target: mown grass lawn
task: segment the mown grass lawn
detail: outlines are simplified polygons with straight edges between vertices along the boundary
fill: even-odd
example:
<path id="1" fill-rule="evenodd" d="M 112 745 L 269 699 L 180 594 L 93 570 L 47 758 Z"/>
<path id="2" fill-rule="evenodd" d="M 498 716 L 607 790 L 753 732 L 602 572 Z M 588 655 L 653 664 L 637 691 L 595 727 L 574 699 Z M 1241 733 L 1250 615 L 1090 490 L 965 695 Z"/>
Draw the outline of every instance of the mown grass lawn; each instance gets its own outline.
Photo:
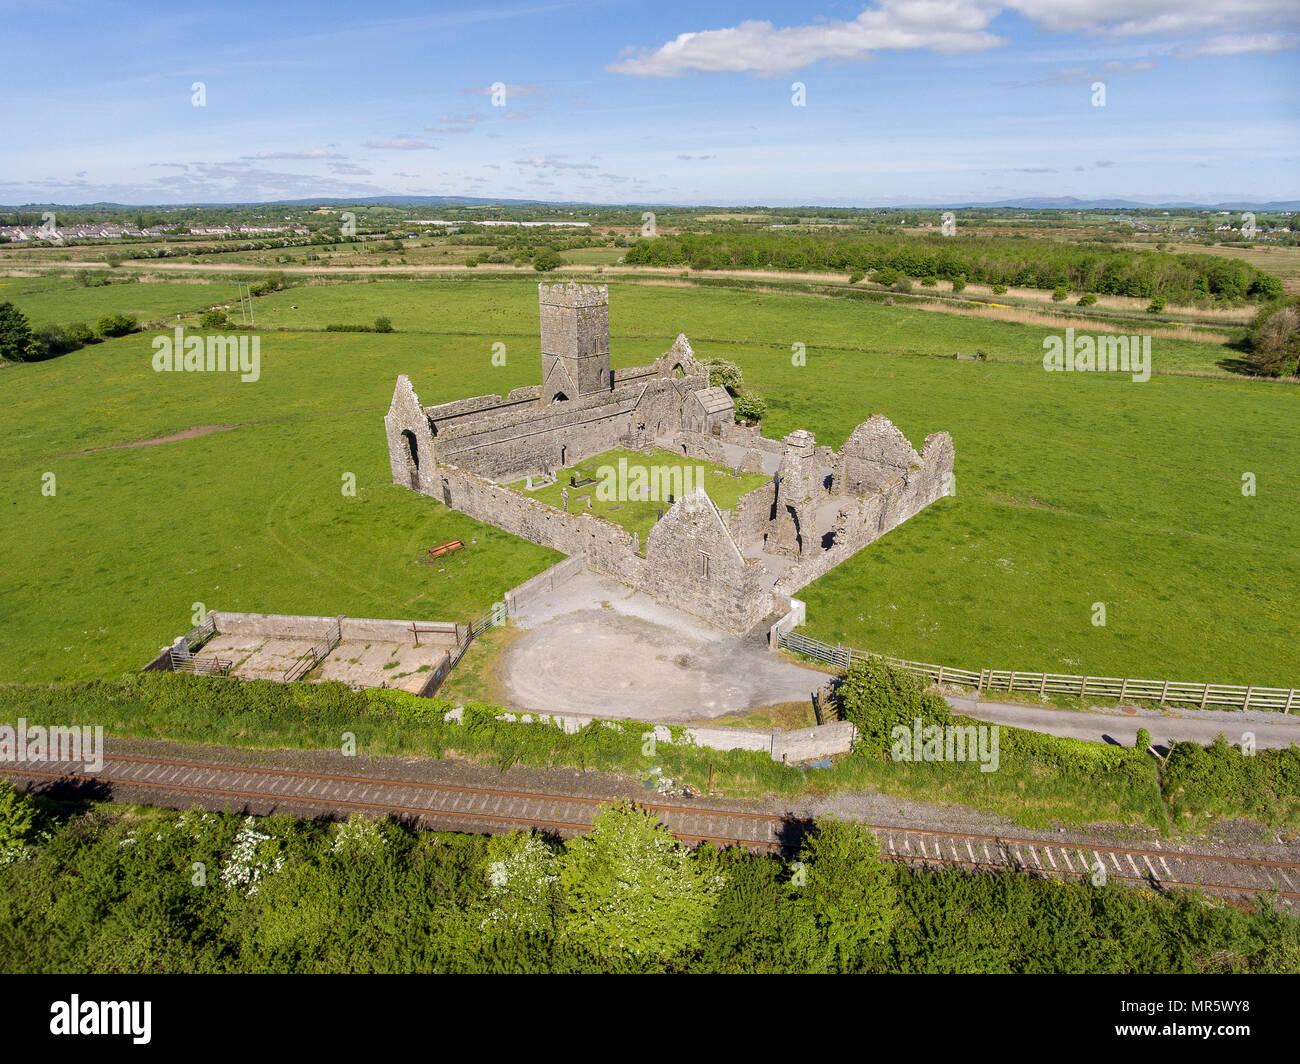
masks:
<path id="1" fill-rule="evenodd" d="M 811 636 L 906 657 L 957 665 L 1289 686 L 1298 684 L 1293 613 L 1300 596 L 1300 555 L 1293 529 L 1300 506 L 1300 392 L 1284 384 L 1157 375 L 1143 384 L 1118 375 L 1043 372 L 1040 328 L 808 297 L 614 285 L 611 291 L 615 366 L 644 363 L 685 331 L 700 355 L 734 358 L 769 404 L 764 433 L 776 438 L 804 426 L 833 448 L 873 412 L 890 416 L 919 448 L 927 433 L 947 429 L 955 440 L 957 491 L 804 590 Z M 295 302 L 311 327 L 390 316 L 400 331 L 392 335 L 275 331 L 262 334 L 261 378 L 153 372 L 148 334 L 111 341 L 45 363 L 0 368 L 6 432 L 0 439 L 1 525 L 7 563 L 0 572 L 0 679 L 29 680 L 112 674 L 137 666 L 188 623 L 193 602 L 224 609 L 454 619 L 476 615 L 508 588 L 559 558 L 552 552 L 507 536 L 391 485 L 382 422 L 397 373 L 408 373 L 425 405 L 537 383 L 539 372 L 535 283 L 428 281 L 302 287 L 259 300 L 258 321 L 283 321 Z M 152 447 L 70 453 L 158 437 L 205 424 L 239 428 Z M 419 562 L 425 548 L 452 538 L 479 542 L 432 568 Z M 908 356 L 983 348 L 1006 364 Z M 791 365 L 794 342 L 806 343 L 807 365 Z M 506 365 L 493 365 L 493 341 L 507 344 Z M 356 474 L 357 496 L 341 493 L 344 473 Z M 56 474 L 57 494 L 42 495 L 44 473 Z M 1255 496 L 1241 493 L 1246 472 L 1255 475 Z M 1093 625 L 1098 601 L 1106 605 L 1106 625 Z"/>

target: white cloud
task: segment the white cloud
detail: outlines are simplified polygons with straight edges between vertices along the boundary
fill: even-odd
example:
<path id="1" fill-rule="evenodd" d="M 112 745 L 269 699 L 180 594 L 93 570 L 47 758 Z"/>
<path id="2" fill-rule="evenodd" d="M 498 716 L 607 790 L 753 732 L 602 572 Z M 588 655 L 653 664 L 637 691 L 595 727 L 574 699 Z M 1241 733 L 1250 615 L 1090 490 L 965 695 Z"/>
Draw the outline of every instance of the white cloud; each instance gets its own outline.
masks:
<path id="1" fill-rule="evenodd" d="M 828 21 L 812 25 L 778 28 L 768 21 L 747 21 L 730 28 L 683 33 L 659 48 L 614 62 L 607 69 L 612 72 L 640 76 L 677 76 L 690 71 L 719 72 L 752 72 L 767 76 L 783 74 L 825 60 L 852 62 L 870 61 L 875 51 L 925 49 L 946 54 L 980 51 L 1002 44 L 1001 39 L 985 30 L 998 8 L 975 0 L 881 0 L 881 6 L 865 10 L 853 21 Z"/>
<path id="2" fill-rule="evenodd" d="M 283 151 L 263 151 L 254 156 L 245 156 L 246 160 L 254 158 L 268 160 L 281 159 L 288 160 L 331 159 L 340 159 L 345 157 L 341 154 L 318 149 L 297 152 Z"/>
<path id="3" fill-rule="evenodd" d="M 1224 35 L 1212 38 L 1187 53 L 1192 56 L 1217 56 L 1275 52 L 1297 48 L 1300 44 L 1300 37 L 1288 34 L 1261 33 L 1246 35 Z"/>
<path id="4" fill-rule="evenodd" d="M 1139 72 L 1155 68 L 1156 63 L 1149 60 L 1141 60 L 1128 63 L 1117 61 L 1105 62 L 1095 71 L 1085 67 L 1080 67 L 1049 71 L 1034 79 L 1026 81 L 1002 81 L 993 83 L 998 87 L 1019 88 L 1032 88 L 1077 85 L 1089 85 L 1103 78 L 1119 74 Z"/>
<path id="5" fill-rule="evenodd" d="M 1114 36 L 1183 35 L 1230 27 L 1242 31 L 1262 31 L 1252 37 L 1220 38 L 1206 46 L 1224 49 L 1240 46 L 1240 51 L 1271 51 L 1294 46 L 1286 37 L 1264 31 L 1300 26 L 1300 6 L 1293 0 L 879 0 L 851 21 L 827 20 L 807 25 L 778 28 L 768 21 L 750 20 L 725 28 L 686 32 L 652 50 L 626 49 L 606 70 L 633 76 L 671 77 L 693 72 L 751 72 L 765 77 L 783 74 L 824 61 L 867 62 L 879 51 L 924 49 L 943 55 L 989 50 L 1005 42 L 988 28 L 1002 12 L 1017 12 L 1052 33 L 1090 32 Z M 1223 49 L 1192 54 L 1237 54 Z"/>
<path id="6" fill-rule="evenodd" d="M 431 150 L 434 146 L 422 141 L 404 138 L 366 141 L 363 146 L 372 149 L 413 150 Z"/>
<path id="7" fill-rule="evenodd" d="M 1297 21 L 1297 10 L 1294 0 L 1006 0 L 1004 6 L 1027 16 L 1046 29 L 1057 32 L 1096 31 L 1126 36 L 1153 34 L 1173 35 L 1199 31 L 1218 26 L 1239 26 L 1245 22 L 1287 24 Z"/>

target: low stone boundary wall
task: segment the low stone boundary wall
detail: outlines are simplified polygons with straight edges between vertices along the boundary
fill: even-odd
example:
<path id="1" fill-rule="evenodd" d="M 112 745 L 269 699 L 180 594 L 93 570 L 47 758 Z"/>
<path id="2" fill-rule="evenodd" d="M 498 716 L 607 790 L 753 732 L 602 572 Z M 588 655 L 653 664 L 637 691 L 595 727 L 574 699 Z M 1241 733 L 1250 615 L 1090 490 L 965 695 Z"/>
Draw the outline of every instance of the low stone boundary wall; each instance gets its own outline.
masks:
<path id="1" fill-rule="evenodd" d="M 391 619 L 377 619 L 299 615 L 277 615 L 213 611 L 209 612 L 218 633 L 318 640 L 338 635 L 344 640 L 390 642 L 401 643 L 418 641 L 422 644 L 455 646 L 460 640 L 460 630 L 456 623 Z"/>
<path id="2" fill-rule="evenodd" d="M 806 623 L 806 602 L 791 597 L 789 611 L 775 622 L 769 631 L 769 651 L 775 653 L 779 650 L 781 636 L 791 632 L 796 628 Z"/>
<path id="3" fill-rule="evenodd" d="M 835 722 L 792 731 L 765 730 L 702 725 L 688 727 L 682 731 L 680 740 L 673 739 L 673 729 L 666 725 L 643 724 L 645 731 L 654 733 L 656 741 L 668 743 L 680 741 L 686 744 L 720 751 L 745 750 L 768 753 L 775 762 L 790 763 L 816 759 L 849 752 L 856 738 L 856 728 L 851 722 Z M 524 724 L 550 722 L 572 735 L 595 721 L 609 727 L 617 727 L 621 721 L 581 714 L 536 714 L 504 711 L 496 716 L 499 720 Z M 460 723 L 463 718 L 463 707 L 457 707 L 446 714 L 444 720 Z"/>
<path id="4" fill-rule="evenodd" d="M 505 593 L 504 599 L 508 616 L 512 616 L 524 606 L 583 572 L 586 566 L 583 556 L 577 555 L 563 560 Z"/>

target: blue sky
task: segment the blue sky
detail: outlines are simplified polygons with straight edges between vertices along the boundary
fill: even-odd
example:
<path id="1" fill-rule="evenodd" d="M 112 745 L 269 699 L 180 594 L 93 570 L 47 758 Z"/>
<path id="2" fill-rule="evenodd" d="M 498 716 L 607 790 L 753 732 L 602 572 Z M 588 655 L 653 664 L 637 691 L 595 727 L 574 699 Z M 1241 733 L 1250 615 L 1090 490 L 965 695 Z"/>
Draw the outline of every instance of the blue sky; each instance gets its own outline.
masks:
<path id="1" fill-rule="evenodd" d="M 942 204 L 1036 196 L 1254 202 L 1300 197 L 1300 2 L 1285 0 L 879 0 L 875 3 L 635 3 L 571 0 L 471 3 L 229 3 L 192 9 L 172 3 L 0 1 L 6 55 L 0 65 L 0 202 L 234 202 L 316 196 L 451 195 L 606 202 L 800 205 Z M 193 106 L 193 83 L 204 84 L 205 106 Z M 505 85 L 505 106 L 493 106 L 493 84 Z M 1096 81 L 1105 84 L 1105 106 L 1094 105 Z M 796 81 L 804 86 L 805 106 L 793 106 Z"/>

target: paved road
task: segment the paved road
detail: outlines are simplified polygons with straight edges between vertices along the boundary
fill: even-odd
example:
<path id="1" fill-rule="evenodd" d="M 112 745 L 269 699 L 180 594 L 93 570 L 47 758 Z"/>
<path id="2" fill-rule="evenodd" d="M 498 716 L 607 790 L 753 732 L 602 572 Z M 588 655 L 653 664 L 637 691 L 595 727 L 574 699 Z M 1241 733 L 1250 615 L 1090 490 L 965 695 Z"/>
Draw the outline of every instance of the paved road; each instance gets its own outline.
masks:
<path id="1" fill-rule="evenodd" d="M 955 711 L 980 720 L 1073 738 L 1133 746 L 1138 728 L 1144 727 L 1151 733 L 1153 745 L 1165 748 L 1171 741 L 1191 741 L 1203 744 L 1212 743 L 1221 731 L 1230 742 L 1239 743 L 1244 732 L 1253 732 L 1257 748 L 1280 748 L 1300 742 L 1300 717 L 1276 713 L 1173 710 L 1174 715 L 1157 710 L 1139 709 L 1135 716 L 1109 709 L 1075 711 L 952 696 L 946 698 Z"/>

